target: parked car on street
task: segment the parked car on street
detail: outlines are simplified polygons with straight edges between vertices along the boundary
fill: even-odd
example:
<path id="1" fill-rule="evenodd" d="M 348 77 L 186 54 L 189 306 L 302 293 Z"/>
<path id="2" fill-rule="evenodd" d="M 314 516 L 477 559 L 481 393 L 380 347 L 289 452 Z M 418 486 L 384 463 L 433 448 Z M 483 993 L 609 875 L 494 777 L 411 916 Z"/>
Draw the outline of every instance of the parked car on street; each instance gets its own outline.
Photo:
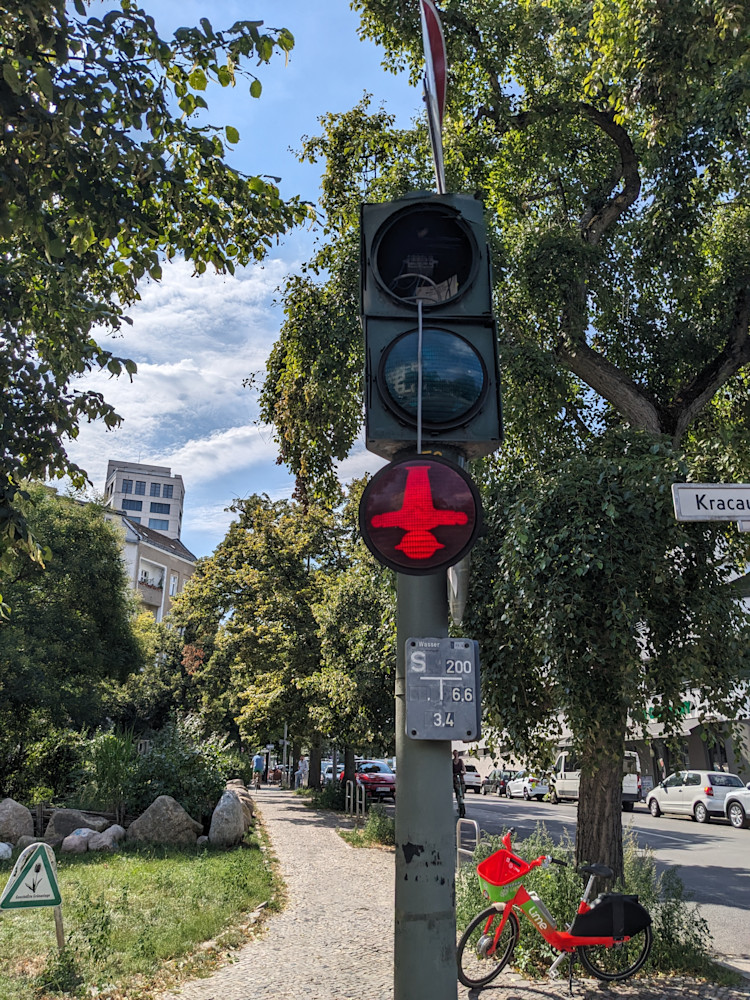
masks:
<path id="1" fill-rule="evenodd" d="M 549 793 L 549 786 L 547 781 L 532 774 L 527 770 L 520 770 L 515 775 L 506 785 L 506 794 L 508 798 L 518 797 L 522 797 L 527 800 L 533 797 L 540 801 Z"/>
<path id="2" fill-rule="evenodd" d="M 740 829 L 750 825 L 750 783 L 743 789 L 731 789 L 724 800 L 724 807 L 726 816 L 733 827 Z"/>
<path id="3" fill-rule="evenodd" d="M 737 775 L 724 772 L 686 770 L 672 773 L 647 794 L 646 804 L 654 818 L 664 813 L 686 814 L 700 823 L 705 823 L 712 817 L 725 817 L 725 800 L 728 794 L 737 790 L 742 790 L 746 787 Z"/>
<path id="4" fill-rule="evenodd" d="M 357 783 L 365 788 L 366 795 L 371 798 L 392 798 L 395 802 L 396 788 L 396 775 L 384 760 L 357 760 L 355 766 L 355 778 Z M 343 779 L 343 764 L 339 774 L 339 779 Z"/>
<path id="5" fill-rule="evenodd" d="M 481 793 L 484 795 L 493 792 L 500 796 L 506 795 L 506 789 L 507 783 L 513 776 L 513 772 L 497 769 L 493 769 L 486 778 L 483 779 L 481 785 Z"/>
<path id="6" fill-rule="evenodd" d="M 472 790 L 475 794 L 479 794 L 481 789 L 481 778 L 476 766 L 472 764 L 464 762 L 465 769 L 464 782 L 466 790 Z"/>

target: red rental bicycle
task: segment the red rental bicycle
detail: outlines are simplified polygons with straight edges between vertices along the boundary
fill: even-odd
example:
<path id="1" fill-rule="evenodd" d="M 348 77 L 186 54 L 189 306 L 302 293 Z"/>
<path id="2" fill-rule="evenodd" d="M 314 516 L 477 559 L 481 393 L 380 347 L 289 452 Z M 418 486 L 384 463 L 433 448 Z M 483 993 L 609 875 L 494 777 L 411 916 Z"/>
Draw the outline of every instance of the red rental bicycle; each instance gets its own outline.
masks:
<path id="1" fill-rule="evenodd" d="M 482 891 L 491 904 L 474 918 L 458 940 L 457 951 L 458 979 L 468 988 L 485 986 L 497 977 L 510 960 L 519 938 L 520 928 L 516 911 L 520 910 L 550 945 L 560 953 L 548 972 L 552 976 L 567 956 L 571 959 L 576 952 L 585 969 L 596 978 L 606 981 L 619 981 L 630 977 L 642 967 L 648 957 L 652 943 L 651 917 L 635 895 L 605 893 L 588 903 L 597 877 L 612 878 L 612 869 L 600 864 L 581 866 L 577 871 L 589 877 L 574 920 L 565 931 L 558 930 L 554 919 L 538 895 L 517 882 L 534 868 L 554 864 L 567 867 L 567 862 L 544 855 L 528 863 L 512 853 L 511 845 L 512 829 L 502 837 L 503 847 L 476 866 Z"/>

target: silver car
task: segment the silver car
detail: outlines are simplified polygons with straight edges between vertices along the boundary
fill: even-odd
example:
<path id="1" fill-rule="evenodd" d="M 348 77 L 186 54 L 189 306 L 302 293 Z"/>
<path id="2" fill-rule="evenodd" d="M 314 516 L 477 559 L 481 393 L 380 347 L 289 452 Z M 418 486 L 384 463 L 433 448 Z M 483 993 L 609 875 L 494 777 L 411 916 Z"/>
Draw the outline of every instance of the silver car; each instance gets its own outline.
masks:
<path id="1" fill-rule="evenodd" d="M 744 789 L 744 784 L 738 776 L 730 773 L 713 771 L 685 770 L 672 773 L 647 794 L 646 803 L 653 817 L 657 817 L 664 813 L 672 813 L 690 816 L 700 823 L 705 823 L 712 817 L 725 817 L 725 799 L 730 792 Z"/>

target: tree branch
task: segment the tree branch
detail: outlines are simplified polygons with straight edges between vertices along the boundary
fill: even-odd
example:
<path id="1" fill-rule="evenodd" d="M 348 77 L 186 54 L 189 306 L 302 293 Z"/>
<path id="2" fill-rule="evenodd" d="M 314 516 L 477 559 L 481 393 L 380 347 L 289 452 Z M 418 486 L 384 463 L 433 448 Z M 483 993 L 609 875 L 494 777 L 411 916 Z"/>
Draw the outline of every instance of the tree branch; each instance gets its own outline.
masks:
<path id="1" fill-rule="evenodd" d="M 743 366 L 750 363 L 750 289 L 745 288 L 738 292 L 732 324 L 726 344 L 721 352 L 693 378 L 691 382 L 678 392 L 667 412 L 674 443 L 678 444 L 683 434 L 704 407 L 727 381 Z"/>
<path id="2" fill-rule="evenodd" d="M 604 205 L 599 209 L 590 208 L 583 216 L 581 222 L 582 234 L 588 243 L 597 244 L 606 229 L 624 213 L 637 199 L 640 193 L 641 181 L 638 169 L 638 161 L 630 139 L 626 131 L 613 120 L 612 113 L 601 111 L 583 102 L 580 106 L 581 113 L 602 130 L 615 144 L 620 154 L 621 172 L 610 176 L 608 196 L 621 176 L 624 183 L 623 189 L 613 197 L 608 197 Z"/>
<path id="3" fill-rule="evenodd" d="M 556 348 L 556 355 L 571 371 L 609 402 L 634 426 L 658 434 L 662 433 L 658 404 L 639 386 L 604 357 L 588 346 L 585 342 L 575 343 L 565 341 Z"/>

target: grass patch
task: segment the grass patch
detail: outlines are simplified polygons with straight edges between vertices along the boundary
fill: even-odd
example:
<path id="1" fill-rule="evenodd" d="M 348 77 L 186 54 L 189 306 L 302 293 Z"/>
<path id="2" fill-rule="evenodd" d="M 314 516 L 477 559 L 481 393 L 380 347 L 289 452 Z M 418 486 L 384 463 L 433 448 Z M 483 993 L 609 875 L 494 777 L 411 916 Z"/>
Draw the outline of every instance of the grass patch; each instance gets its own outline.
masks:
<path id="1" fill-rule="evenodd" d="M 349 844 L 356 847 L 395 846 L 395 821 L 380 804 L 373 804 L 368 813 L 363 827 L 350 830 L 339 830 L 339 835 Z"/>
<path id="2" fill-rule="evenodd" d="M 270 900 L 270 909 L 278 909 L 279 885 L 269 856 L 254 836 L 250 842 L 232 851 L 125 847 L 117 854 L 62 855 L 58 860 L 58 880 L 62 897 L 66 949 L 61 956 L 56 945 L 52 907 L 5 912 L 0 917 L 0 1000 L 49 1000 L 65 995 L 136 1000 L 157 984 L 161 989 L 187 975 L 198 975 L 215 967 L 223 954 L 247 940 L 249 915 L 261 904 Z M 13 863 L 0 862 L 0 882 L 6 882 Z M 210 940 L 212 947 L 197 947 Z"/>
<path id="3" fill-rule="evenodd" d="M 624 886 L 617 886 L 616 890 L 635 893 L 651 915 L 653 923 L 653 946 L 649 957 L 640 975 L 648 977 L 657 974 L 683 975 L 729 986 L 741 984 L 742 977 L 711 959 L 712 936 L 698 906 L 685 898 L 683 885 L 674 868 L 658 875 L 653 852 L 638 847 L 635 833 L 624 833 Z M 552 913 L 561 928 L 572 919 L 584 887 L 583 879 L 574 870 L 575 847 L 569 837 L 557 844 L 542 824 L 538 824 L 534 834 L 513 844 L 513 852 L 526 860 L 547 854 L 568 862 L 572 867 L 537 868 L 524 877 L 523 882 L 527 889 L 536 891 Z M 481 839 L 474 854 L 473 865 L 461 866 L 456 881 L 457 925 L 460 929 L 466 927 L 472 918 L 487 906 L 480 889 L 474 866 L 503 846 L 500 837 L 485 837 Z M 538 932 L 524 917 L 520 916 L 521 937 L 514 953 L 513 966 L 531 978 L 545 975 L 553 958 L 552 951 Z"/>

